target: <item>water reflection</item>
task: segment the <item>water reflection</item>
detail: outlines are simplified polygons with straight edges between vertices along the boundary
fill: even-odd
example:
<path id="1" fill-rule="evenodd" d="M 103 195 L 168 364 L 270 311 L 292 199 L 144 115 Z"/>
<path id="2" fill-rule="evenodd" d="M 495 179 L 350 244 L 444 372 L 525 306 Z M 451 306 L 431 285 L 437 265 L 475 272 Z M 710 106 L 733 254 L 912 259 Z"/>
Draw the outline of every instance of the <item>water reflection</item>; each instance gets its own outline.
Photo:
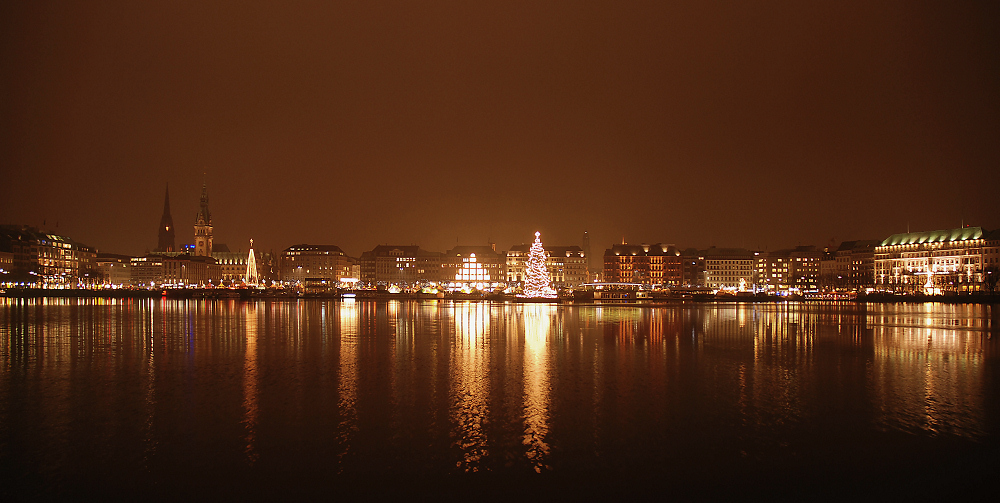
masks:
<path id="1" fill-rule="evenodd" d="M 466 302 L 453 305 L 453 316 L 455 325 L 451 365 L 452 380 L 451 388 L 451 419 L 455 427 L 455 446 L 462 452 L 462 458 L 456 466 L 466 472 L 480 471 L 480 461 L 489 455 L 488 440 L 484 426 L 489 414 L 490 366 L 490 304 Z"/>
<path id="2" fill-rule="evenodd" d="M 337 469 L 340 474 L 344 471 L 344 458 L 350 449 L 350 443 L 358 428 L 357 400 L 358 376 L 358 335 L 360 323 L 359 305 L 352 300 L 348 300 L 340 306 L 340 329 L 338 377 L 338 396 L 337 411 L 339 418 L 337 439 L 339 443 Z"/>
<path id="3" fill-rule="evenodd" d="M 824 449 L 902 438 L 984 440 L 997 430 L 997 417 L 989 414 L 996 397 L 996 308 L 971 305 L 740 304 L 680 304 L 660 306 L 566 306 L 532 303 L 315 301 L 275 302 L 144 299 L 0 299 L 0 461 L 26 476 L 51 473 L 56 485 L 74 470 L 94 478 L 92 454 L 101 448 L 117 471 L 162 484 L 197 474 L 211 467 L 245 476 L 280 469 L 352 476 L 362 473 L 425 474 L 488 471 L 624 470 L 694 456 L 746 459 L 765 464 L 776 459 L 817 460 Z"/>
<path id="4" fill-rule="evenodd" d="M 245 355 L 243 369 L 243 406 L 245 413 L 243 423 L 246 429 L 246 446 L 245 450 L 248 461 L 251 465 L 257 460 L 258 456 L 254 449 L 258 411 L 257 328 L 257 306 L 254 302 L 245 305 L 243 314 L 245 326 Z"/>
<path id="5" fill-rule="evenodd" d="M 523 306 L 524 346 L 524 428 L 523 443 L 527 448 L 526 455 L 534 470 L 539 473 L 548 468 L 547 461 L 550 451 L 546 438 L 549 431 L 549 376 L 548 372 L 549 350 L 548 344 L 549 334 L 556 308 L 550 304 L 528 304 Z"/>

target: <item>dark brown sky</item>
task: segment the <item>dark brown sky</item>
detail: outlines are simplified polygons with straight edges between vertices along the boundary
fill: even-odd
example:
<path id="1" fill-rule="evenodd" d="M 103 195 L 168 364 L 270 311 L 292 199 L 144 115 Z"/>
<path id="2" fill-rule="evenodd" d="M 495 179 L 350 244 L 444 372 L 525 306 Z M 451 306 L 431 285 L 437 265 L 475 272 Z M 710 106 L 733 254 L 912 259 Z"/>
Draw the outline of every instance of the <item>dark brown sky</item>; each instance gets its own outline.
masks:
<path id="1" fill-rule="evenodd" d="M 337 244 L 355 256 L 379 243 L 416 243 L 433 250 L 494 239 L 501 248 L 529 240 L 537 228 L 549 244 L 578 244 L 584 229 L 591 232 L 595 254 L 614 241 L 776 248 L 858 238 L 882 238 L 894 232 L 974 225 L 1000 228 L 1000 47 L 998 2 L 607 2 L 277 2 L 256 8 L 247 2 L 5 2 L 0 8 L 0 223 L 43 224 L 108 252 L 137 253 L 155 247 L 164 186 L 169 181 L 179 242 L 190 242 L 203 172 L 207 172 L 217 242 L 244 249 L 251 236 L 266 250 L 301 242 Z"/>

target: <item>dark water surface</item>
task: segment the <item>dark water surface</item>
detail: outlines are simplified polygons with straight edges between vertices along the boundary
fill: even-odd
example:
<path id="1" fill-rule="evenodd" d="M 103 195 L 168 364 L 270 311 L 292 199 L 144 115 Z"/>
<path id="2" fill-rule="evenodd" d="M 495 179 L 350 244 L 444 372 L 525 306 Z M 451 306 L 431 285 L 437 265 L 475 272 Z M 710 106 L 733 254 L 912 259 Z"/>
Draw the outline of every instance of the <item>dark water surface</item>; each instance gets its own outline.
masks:
<path id="1" fill-rule="evenodd" d="M 680 304 L 656 307 L 398 301 L 222 301 L 67 299 L 0 299 L 0 500 L 94 495 L 208 499 L 406 495 L 471 499 L 546 496 L 610 496 L 639 493 L 686 499 L 751 496 L 837 497 L 842 495 L 942 497 L 991 486 L 999 478 L 1000 375 L 998 307 L 965 305 L 743 304 Z"/>

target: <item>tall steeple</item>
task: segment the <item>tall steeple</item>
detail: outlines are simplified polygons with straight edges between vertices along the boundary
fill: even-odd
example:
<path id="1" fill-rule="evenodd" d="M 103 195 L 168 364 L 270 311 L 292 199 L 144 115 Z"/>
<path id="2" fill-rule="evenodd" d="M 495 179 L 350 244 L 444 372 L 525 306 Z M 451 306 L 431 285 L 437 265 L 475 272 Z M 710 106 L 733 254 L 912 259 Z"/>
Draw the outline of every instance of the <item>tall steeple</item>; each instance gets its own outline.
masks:
<path id="1" fill-rule="evenodd" d="M 165 252 L 171 252 L 176 251 L 175 242 L 175 232 L 170 211 L 169 198 L 169 185 L 167 185 L 165 194 L 164 207 L 158 233 L 158 245 L 156 251 Z"/>
<path id="2" fill-rule="evenodd" d="M 200 200 L 200 209 L 196 217 L 196 221 L 194 226 L 195 232 L 195 256 L 211 256 L 212 252 L 212 233 L 213 229 L 211 215 L 208 208 L 207 181 L 203 185 L 202 194 Z"/>

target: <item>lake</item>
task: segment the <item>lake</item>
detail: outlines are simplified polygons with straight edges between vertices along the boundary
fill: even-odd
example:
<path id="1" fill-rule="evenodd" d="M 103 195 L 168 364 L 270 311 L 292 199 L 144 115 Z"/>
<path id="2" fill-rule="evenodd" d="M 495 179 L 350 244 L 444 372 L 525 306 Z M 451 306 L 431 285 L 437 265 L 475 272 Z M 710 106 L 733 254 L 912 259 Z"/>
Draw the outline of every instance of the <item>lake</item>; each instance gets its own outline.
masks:
<path id="1" fill-rule="evenodd" d="M 951 304 L 757 303 L 680 303 L 652 306 L 430 301 L 79 299 L 1 299 L 0 307 L 0 500 L 90 496 L 216 499 L 373 497 L 382 496 L 504 500 L 529 497 L 616 497 L 639 494 L 688 499 L 755 497 L 948 497 L 976 490 L 997 477 L 1000 415 L 1000 306 Z"/>

